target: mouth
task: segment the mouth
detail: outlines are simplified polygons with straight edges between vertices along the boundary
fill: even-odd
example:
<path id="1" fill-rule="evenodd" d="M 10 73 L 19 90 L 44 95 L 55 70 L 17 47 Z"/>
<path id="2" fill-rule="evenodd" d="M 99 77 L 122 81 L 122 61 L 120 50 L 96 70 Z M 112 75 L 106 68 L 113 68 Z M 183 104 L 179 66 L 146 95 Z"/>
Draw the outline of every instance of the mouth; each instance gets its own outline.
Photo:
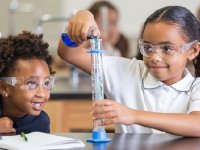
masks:
<path id="1" fill-rule="evenodd" d="M 150 70 L 154 72 L 158 72 L 163 71 L 163 70 L 169 68 L 166 66 L 149 66 L 149 70 Z"/>
<path id="2" fill-rule="evenodd" d="M 151 68 L 156 68 L 154 69 L 161 68 L 166 68 L 166 66 L 148 66 Z"/>
<path id="3" fill-rule="evenodd" d="M 45 104 L 45 102 L 31 102 L 31 105 L 33 109 L 37 111 L 41 111 Z"/>

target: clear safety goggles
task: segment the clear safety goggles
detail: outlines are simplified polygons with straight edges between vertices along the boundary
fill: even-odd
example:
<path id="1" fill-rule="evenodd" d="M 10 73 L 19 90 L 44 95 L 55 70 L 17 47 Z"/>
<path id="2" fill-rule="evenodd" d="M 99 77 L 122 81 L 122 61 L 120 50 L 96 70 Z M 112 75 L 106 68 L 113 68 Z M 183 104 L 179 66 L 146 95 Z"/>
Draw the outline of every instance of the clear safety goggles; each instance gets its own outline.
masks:
<path id="1" fill-rule="evenodd" d="M 141 40 L 139 40 L 139 49 L 142 55 L 146 57 L 150 57 L 153 53 L 158 52 L 156 53 L 162 54 L 160 56 L 166 57 L 175 55 L 182 52 L 185 52 L 191 48 L 192 46 L 198 42 L 198 40 L 196 40 L 192 42 L 181 45 L 169 44 L 169 43 L 157 45 L 155 46 L 149 43 L 144 42 Z"/>
<path id="2" fill-rule="evenodd" d="M 27 90 L 31 90 L 29 91 L 35 90 L 40 86 L 42 86 L 43 89 L 47 91 L 51 91 L 53 89 L 55 81 L 55 78 L 52 76 L 46 77 L 41 83 L 40 78 L 41 77 L 37 77 L 33 76 L 35 77 L 0 77 L 0 81 L 1 80 L 12 86 L 19 87 L 20 89 Z"/>

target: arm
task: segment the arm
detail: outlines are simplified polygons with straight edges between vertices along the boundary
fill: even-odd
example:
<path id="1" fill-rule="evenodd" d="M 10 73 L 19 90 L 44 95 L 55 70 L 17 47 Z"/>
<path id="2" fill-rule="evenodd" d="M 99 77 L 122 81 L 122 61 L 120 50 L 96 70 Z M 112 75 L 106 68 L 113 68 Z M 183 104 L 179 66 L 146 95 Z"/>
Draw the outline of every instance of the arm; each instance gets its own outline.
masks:
<path id="1" fill-rule="evenodd" d="M 184 136 L 196 137 L 200 137 L 200 112 L 193 112 L 189 114 L 163 113 L 148 112 L 146 111 L 133 110 L 133 113 L 135 117 L 135 124 L 137 124 L 145 126 L 167 132 L 173 134 Z"/>
<path id="2" fill-rule="evenodd" d="M 58 55 L 64 60 L 76 66 L 86 72 L 90 73 L 91 71 L 91 63 L 90 56 L 87 52 L 85 47 L 89 44 L 88 43 L 84 41 L 87 41 L 87 33 L 91 27 L 95 29 L 93 33 L 93 35 L 97 35 L 99 31 L 95 21 L 94 22 L 94 17 L 89 11 L 85 10 L 81 10 L 74 15 L 70 21 L 68 27 L 66 28 L 66 32 L 68 33 L 70 38 L 75 42 L 79 44 L 80 46 L 76 48 L 70 48 L 64 45 L 61 38 L 60 40 L 58 48 Z"/>
<path id="3" fill-rule="evenodd" d="M 189 114 L 164 113 L 160 113 L 144 111 L 131 109 L 116 102 L 109 100 L 103 100 L 105 101 L 96 102 L 95 107 L 93 114 L 95 119 L 105 119 L 105 121 L 102 125 L 116 124 L 116 123 L 128 125 L 135 124 L 141 125 L 147 127 L 152 128 L 166 132 L 173 134 L 184 136 L 193 137 L 200 137 L 200 112 L 193 112 Z"/>
<path id="4" fill-rule="evenodd" d="M 13 128 L 13 122 L 10 118 L 6 117 L 2 117 L 1 119 L 0 117 L 0 133 L 13 133 L 17 131 L 15 130 L 17 129 Z"/>

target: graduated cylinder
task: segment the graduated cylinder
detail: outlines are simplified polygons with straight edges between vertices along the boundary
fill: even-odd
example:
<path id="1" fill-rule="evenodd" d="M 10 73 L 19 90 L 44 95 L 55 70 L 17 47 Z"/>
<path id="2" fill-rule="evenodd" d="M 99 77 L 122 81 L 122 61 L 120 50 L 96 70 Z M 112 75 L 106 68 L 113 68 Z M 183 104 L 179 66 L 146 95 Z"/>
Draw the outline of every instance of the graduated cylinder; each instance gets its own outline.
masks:
<path id="1" fill-rule="evenodd" d="M 91 75 L 92 83 L 92 94 L 93 104 L 95 103 L 93 102 L 99 101 L 104 99 L 103 82 L 103 70 L 102 57 L 101 40 L 102 39 L 95 38 L 90 40 L 91 47 L 90 54 L 91 52 L 92 69 Z M 99 123 L 103 121 L 103 119 L 98 119 L 100 120 L 95 120 L 93 123 L 93 129 L 96 130 L 104 129 L 104 126 L 100 126 Z"/>

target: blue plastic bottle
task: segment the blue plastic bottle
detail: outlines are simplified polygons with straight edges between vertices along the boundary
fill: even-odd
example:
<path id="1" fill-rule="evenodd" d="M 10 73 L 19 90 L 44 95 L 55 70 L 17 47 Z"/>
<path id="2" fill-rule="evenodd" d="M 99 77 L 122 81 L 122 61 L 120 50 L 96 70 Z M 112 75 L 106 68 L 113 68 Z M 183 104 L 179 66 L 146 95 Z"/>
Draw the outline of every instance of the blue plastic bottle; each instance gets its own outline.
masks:
<path id="1" fill-rule="evenodd" d="M 61 36 L 64 43 L 66 45 L 69 47 L 74 48 L 78 46 L 78 44 L 70 39 L 67 33 L 62 33 L 62 35 Z"/>
<path id="2" fill-rule="evenodd" d="M 72 41 L 67 33 L 62 33 L 62 35 L 61 36 L 64 43 L 66 45 L 71 48 L 74 48 L 79 46 L 76 42 Z M 91 36 L 87 36 L 88 41 L 90 39 L 96 38 L 99 36 L 95 36 L 89 35 Z"/>

